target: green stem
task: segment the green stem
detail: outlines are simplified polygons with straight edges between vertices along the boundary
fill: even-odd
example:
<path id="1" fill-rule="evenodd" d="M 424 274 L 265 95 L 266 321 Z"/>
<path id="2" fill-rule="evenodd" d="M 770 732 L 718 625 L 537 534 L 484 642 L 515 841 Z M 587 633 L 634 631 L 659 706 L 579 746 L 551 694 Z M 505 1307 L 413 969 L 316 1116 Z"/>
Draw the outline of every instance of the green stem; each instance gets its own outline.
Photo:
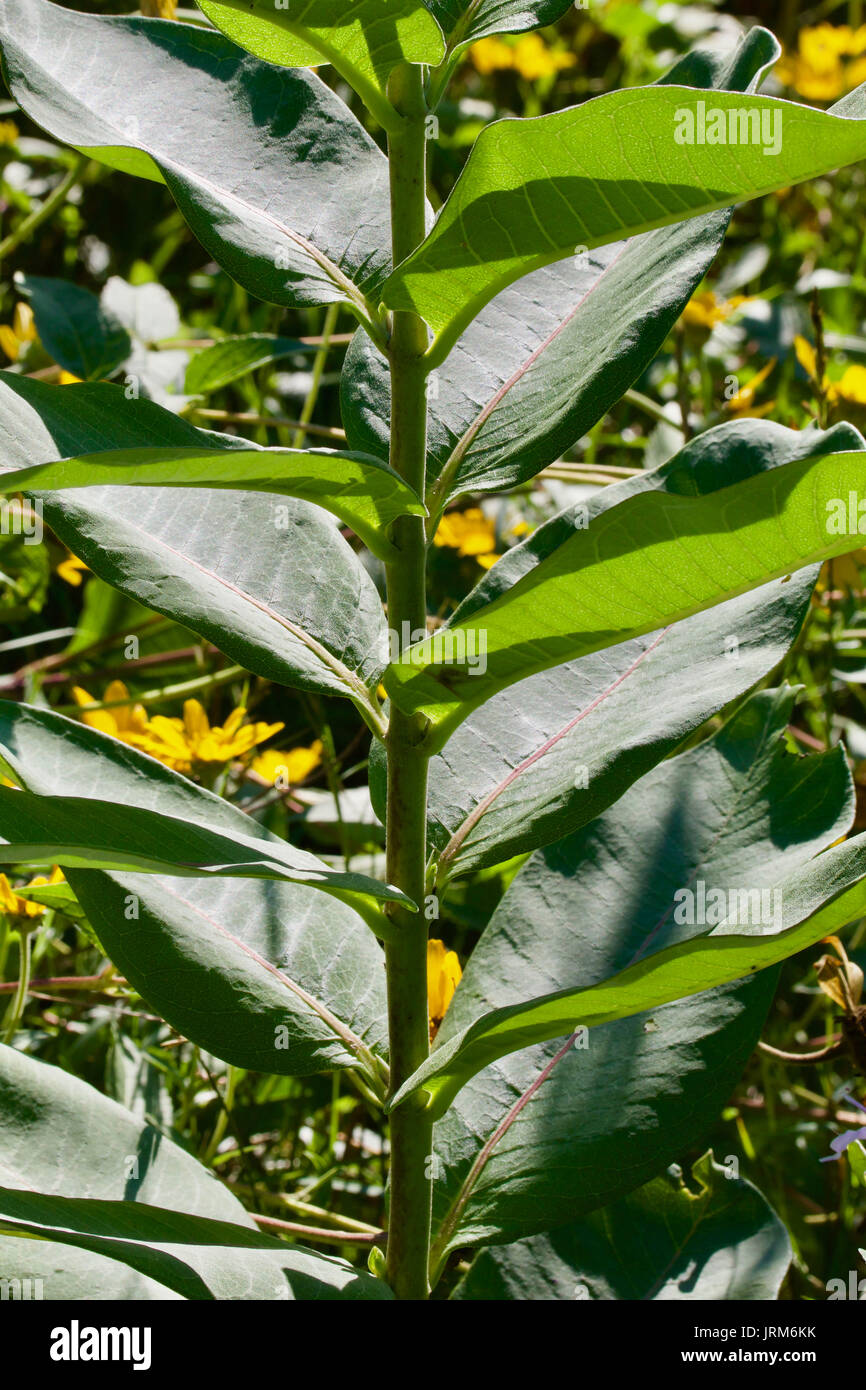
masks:
<path id="1" fill-rule="evenodd" d="M 0 262 L 14 250 L 28 239 L 65 201 L 68 194 L 90 161 L 87 157 L 81 156 L 76 161 L 68 173 L 39 207 L 19 224 L 18 228 L 0 243 Z"/>
<path id="2" fill-rule="evenodd" d="M 3 1040 L 7 1045 L 11 1045 L 22 1021 L 29 989 L 32 970 L 32 955 L 33 931 L 19 928 L 20 949 L 19 974 L 16 991 L 6 1017 Z"/>
<path id="3" fill-rule="evenodd" d="M 430 1153 L 433 1125 L 425 1112 L 407 1105 L 394 1112 L 391 1123 L 390 1207 L 386 1273 L 398 1299 L 427 1299 L 429 1291 L 428 1273 L 431 1215 Z M 388 765 L 387 878 L 421 907 L 425 896 L 427 759 L 420 747 L 423 732 L 416 719 L 393 710 L 386 741 Z M 386 944 L 392 1094 L 429 1054 L 426 960 L 427 932 L 424 914 L 393 906 L 389 912 L 398 931 Z M 420 68 L 404 65 L 393 73 L 389 92 L 404 125 L 389 138 L 393 258 L 396 265 L 408 255 L 425 237 L 426 112 Z M 423 497 L 425 493 L 427 413 L 425 355 L 428 343 L 427 327 L 415 313 L 395 312 L 389 348 L 392 395 L 390 465 Z M 426 541 L 422 517 L 400 517 L 394 524 L 392 537 L 398 556 L 387 568 L 388 623 L 402 644 L 406 632 L 426 631 Z"/>

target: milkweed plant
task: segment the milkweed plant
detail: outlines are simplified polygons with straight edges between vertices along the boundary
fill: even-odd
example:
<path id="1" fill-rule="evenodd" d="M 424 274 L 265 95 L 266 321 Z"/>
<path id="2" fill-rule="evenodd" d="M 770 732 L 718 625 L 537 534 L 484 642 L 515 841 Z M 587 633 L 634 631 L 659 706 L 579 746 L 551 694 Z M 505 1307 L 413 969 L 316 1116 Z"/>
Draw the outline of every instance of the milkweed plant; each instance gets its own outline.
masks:
<path id="1" fill-rule="evenodd" d="M 182 1146 L 81 1079 L 28 1055 L 15 1025 L 0 1048 L 0 1272 L 6 1280 L 50 1269 L 48 1297 L 79 1298 L 101 1281 L 125 1298 L 509 1299 L 644 1296 L 686 1246 L 704 1298 L 776 1298 L 791 1254 L 784 1228 L 756 1187 L 707 1153 L 686 1182 L 670 1165 L 709 1129 L 756 1046 L 783 961 L 866 915 L 866 836 L 850 836 L 854 797 L 843 749 L 793 756 L 784 737 L 797 691 L 768 679 L 798 639 L 822 563 L 859 548 L 866 525 L 866 442 L 844 417 L 795 430 L 756 416 L 733 417 L 690 438 L 667 461 L 590 492 L 483 562 L 480 579 L 443 623 L 430 597 L 428 557 L 456 502 L 525 486 L 585 437 L 651 364 L 718 255 L 733 206 L 866 158 L 866 85 L 824 110 L 758 92 L 781 50 L 769 31 L 754 27 L 736 44 L 688 53 L 662 79 L 547 114 L 486 124 L 439 211 L 426 167 L 452 77 L 471 44 L 552 24 L 570 8 L 556 0 L 201 0 L 199 18 L 93 17 L 44 0 L 1 0 L 0 43 L 6 86 L 27 118 L 134 194 L 133 178 L 164 184 L 207 256 L 258 301 L 283 307 L 331 306 L 353 317 L 340 388 L 345 439 L 330 447 L 268 447 L 202 428 L 117 381 L 58 385 L 12 367 L 0 375 L 0 464 L 6 497 L 44 521 L 81 568 L 211 644 L 239 669 L 274 686 L 347 701 L 370 738 L 370 793 L 386 832 L 381 876 L 289 844 L 192 770 L 255 754 L 278 725 L 247 725 L 241 708 L 220 728 L 191 700 L 182 719 L 153 718 L 116 687 L 97 718 L 93 693 L 78 689 L 79 720 L 39 703 L 0 702 L 0 906 L 28 943 L 42 904 L 76 903 L 115 970 L 178 1035 L 227 1065 L 285 1078 L 340 1071 L 380 1114 L 388 1135 L 387 1230 L 353 1263 L 278 1238 Z M 499 865 L 509 883 L 462 970 L 435 927 L 450 893 Z M 354 109 L 318 75 L 333 68 Z M 102 349 L 122 329 L 102 318 Z"/>

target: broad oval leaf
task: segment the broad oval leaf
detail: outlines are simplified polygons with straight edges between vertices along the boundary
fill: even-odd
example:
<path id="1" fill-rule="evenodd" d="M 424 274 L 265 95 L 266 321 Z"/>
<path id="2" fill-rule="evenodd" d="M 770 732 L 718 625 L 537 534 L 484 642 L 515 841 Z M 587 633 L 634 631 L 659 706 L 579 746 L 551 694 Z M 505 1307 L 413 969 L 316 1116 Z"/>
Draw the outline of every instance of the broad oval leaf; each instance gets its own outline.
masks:
<path id="1" fill-rule="evenodd" d="M 428 840 L 438 856 L 437 882 L 540 848 L 589 823 L 714 714 L 739 697 L 777 666 L 797 637 L 809 605 L 817 571 L 813 567 L 652 634 L 530 677 L 499 693 L 468 717 L 429 766 Z"/>
<path id="2" fill-rule="evenodd" d="M 43 796 L 0 785 L 0 863 L 11 864 L 48 861 L 75 868 L 170 874 L 179 877 L 260 877 L 313 885 L 348 902 L 373 920 L 376 901 L 409 901 L 401 891 L 363 875 L 336 871 L 312 854 L 271 836 L 267 839 L 238 830 L 231 836 L 186 816 L 179 818 L 163 812 L 86 797 Z"/>
<path id="3" fill-rule="evenodd" d="M 87 289 L 64 280 L 30 275 L 16 276 L 16 287 L 30 302 L 38 335 L 44 348 L 63 369 L 83 380 L 97 380 L 111 375 L 129 356 L 132 350 L 132 340 L 121 321 Z"/>
<path id="4" fill-rule="evenodd" d="M 186 370 L 185 391 L 189 396 L 206 396 L 254 371 L 287 357 L 314 352 L 314 348 L 300 341 L 267 334 L 249 334 L 221 339 L 193 356 Z"/>
<path id="5" fill-rule="evenodd" d="M 582 254 L 530 274 L 486 304 L 435 373 L 436 391 L 430 391 L 428 449 L 429 504 L 434 516 L 461 492 L 505 489 L 530 478 L 577 442 L 610 408 L 649 365 L 720 248 L 730 214 L 726 210 Z M 390 422 L 390 379 L 386 363 L 365 332 L 357 332 L 345 360 L 341 382 L 343 419 L 351 447 L 388 459 Z M 733 50 L 722 55 L 700 52 L 684 57 L 664 80 L 709 88 L 751 89 L 779 48 L 766 30 L 754 29 Z"/>
<path id="6" fill-rule="evenodd" d="M 348 524 L 379 558 L 392 559 L 397 553 L 385 533 L 399 515 L 425 515 L 425 507 L 408 485 L 387 464 L 371 456 L 326 449 L 299 450 L 251 448 L 212 448 L 200 447 L 148 448 L 108 451 L 33 466 L 15 474 L 15 487 L 22 492 L 70 490 L 99 485 L 174 488 L 230 489 L 302 498 L 326 509 Z"/>
<path id="7" fill-rule="evenodd" d="M 375 729 L 380 722 L 372 692 L 387 658 L 387 629 L 379 596 L 367 572 L 330 517 L 307 502 L 229 491 L 113 487 L 41 498 L 46 521 L 65 544 L 108 584 L 207 638 L 246 669 L 281 683 L 352 698 Z M 25 468 L 33 461 L 140 447 L 252 449 L 247 442 L 198 430 L 149 401 L 126 401 L 120 388 L 98 383 L 56 388 L 22 376 L 0 373 L 0 477 L 8 488 L 16 487 L 11 470 Z"/>
<path id="8" fill-rule="evenodd" d="M 866 896 L 866 835 L 859 835 L 810 858 L 815 840 L 800 838 L 801 820 L 814 802 L 820 817 L 839 802 L 838 782 L 827 775 L 826 757 L 813 768 L 796 769 L 787 775 L 795 794 L 814 776 L 816 785 L 803 795 L 801 810 L 791 812 L 792 869 L 784 874 L 779 857 L 767 852 L 748 877 L 704 878 L 697 872 L 682 876 L 673 893 L 668 876 L 661 882 L 658 921 L 650 937 L 628 965 L 596 984 L 563 989 L 486 1013 L 436 1049 L 394 1099 L 397 1105 L 423 1087 L 435 1114 L 441 1114 L 467 1080 L 491 1061 L 536 1042 L 564 1036 L 579 1026 L 587 1029 L 629 1017 L 747 977 L 778 963 L 862 915 Z M 766 706 L 779 692 L 764 692 L 736 715 L 729 727 L 732 740 L 753 734 L 756 721 L 767 718 Z M 626 808 L 671 768 L 671 780 L 684 774 L 701 749 L 664 764 L 623 798 Z M 724 910 L 710 900 L 704 933 L 683 932 L 681 927 L 701 925 L 700 890 L 690 886 L 700 878 L 706 904 L 710 888 L 722 894 Z M 777 745 L 784 728 L 777 711 L 790 712 L 791 699 L 782 697 L 769 713 Z M 685 888 L 698 905 L 697 915 L 690 918 L 677 893 Z M 516 879 L 504 916 L 515 906 L 522 880 L 532 884 L 532 871 L 524 870 L 528 880 Z M 725 748 L 726 730 L 706 747 Z M 843 763 L 836 757 L 836 773 L 846 780 Z M 671 816 L 675 825 L 684 814 L 681 804 Z M 653 851 L 645 834 L 641 857 Z M 670 933 L 679 938 L 660 949 L 661 942 Z M 602 829 L 617 807 L 595 824 Z M 543 853 L 555 856 L 567 840 Z M 680 803 L 686 802 L 687 788 L 679 786 Z M 591 836 L 595 827 L 589 827 L 577 835 Z M 844 825 L 850 804 L 840 814 Z M 775 763 L 783 756 L 775 747 Z M 774 805 L 772 818 L 782 815 Z"/>
<path id="9" fill-rule="evenodd" d="M 520 32 L 552 24 L 570 9 L 574 0 L 428 0 L 429 6 L 448 38 L 449 52 L 456 52 L 483 37 L 504 32 Z"/>
<path id="10" fill-rule="evenodd" d="M 179 1032 L 230 1063 L 265 1072 L 303 1075 L 335 1067 L 361 1068 L 376 1087 L 381 1058 L 386 1055 L 384 973 L 381 949 L 358 915 L 346 905 L 307 886 L 260 879 L 196 879 L 70 870 L 67 876 L 107 953 L 147 1002 Z M 190 820 L 226 836 L 255 836 L 268 854 L 276 839 L 238 809 L 125 744 L 52 712 L 0 701 L 0 757 L 22 787 L 43 797 L 80 796 L 84 787 L 93 798 Z"/>
<path id="11" fill-rule="evenodd" d="M 343 78 L 356 90 L 386 130 L 398 127 L 400 119 L 387 97 L 388 76 L 399 63 L 437 64 L 445 53 L 444 36 L 430 10 L 419 0 L 326 0 L 292 0 L 280 9 L 270 0 L 196 0 L 200 8 L 215 26 L 242 48 L 267 62 L 291 68 L 331 63 Z"/>
<path id="12" fill-rule="evenodd" d="M 445 630 L 409 649 L 385 674 L 384 683 L 395 705 L 428 721 L 428 746 L 436 752 L 467 714 L 499 690 L 538 671 L 657 629 L 807 566 L 857 548 L 860 536 L 847 525 L 847 499 L 866 485 L 866 461 L 862 452 L 816 454 L 815 444 L 831 445 L 828 436 L 789 430 L 762 420 L 723 424 L 700 435 L 663 466 L 607 488 L 549 522 L 493 569 Z M 844 447 L 853 438 L 850 426 L 831 436 L 833 445 Z M 836 518 L 844 505 L 846 523 L 841 531 Z M 864 441 L 853 431 L 858 450 Z"/>
<path id="13" fill-rule="evenodd" d="M 539 117 L 501 120 L 483 130 L 462 173 L 426 240 L 389 277 L 382 295 L 390 308 L 417 311 L 437 333 L 431 357 L 440 362 L 482 307 L 504 287 L 531 271 L 575 253 L 735 204 L 866 158 L 866 125 L 862 119 L 842 116 L 769 97 L 715 92 L 711 98 L 691 88 L 659 85 L 625 90 L 594 98 L 575 108 Z"/>
<path id="14" fill-rule="evenodd" d="M 38 1236 L 37 1240 L 0 1234 L 0 1273 L 4 1279 L 42 1278 L 42 1296 L 53 1301 L 104 1299 L 323 1299 L 391 1298 L 387 1286 L 339 1260 L 263 1237 L 237 1199 L 189 1154 L 153 1127 L 68 1073 L 0 1045 L 0 1226 Z"/>
<path id="15" fill-rule="evenodd" d="M 281 71 L 241 52 L 219 33 L 185 24 L 134 17 L 92 17 L 43 0 L 5 0 L 0 10 L 0 43 L 7 86 L 26 113 L 53 136 L 122 171 L 166 183 L 197 239 L 231 276 L 258 297 L 275 304 L 318 304 L 345 301 L 365 318 L 367 294 L 375 299 L 388 265 L 389 221 L 387 161 L 347 108 L 313 73 Z"/>
<path id="16" fill-rule="evenodd" d="M 458 1300 L 517 1300 L 524 1301 L 623 1300 L 662 1301 L 680 1300 L 749 1301 L 776 1299 L 793 1255 L 785 1227 L 756 1186 L 715 1162 L 712 1151 L 693 1164 L 691 1188 L 677 1171 L 666 1173 L 612 1205 L 549 1233 L 480 1253 L 451 1297 Z"/>
<path id="17" fill-rule="evenodd" d="M 441 1165 L 434 1191 L 439 1251 L 490 1240 L 509 1241 L 574 1219 L 647 1182 L 713 1123 L 756 1042 L 777 980 L 774 970 L 742 981 L 753 961 L 705 978 L 691 990 L 654 991 L 651 964 L 714 940 L 675 916 L 678 889 L 745 890 L 769 894 L 770 916 L 778 904 L 771 892 L 790 883 L 814 875 L 815 898 L 834 843 L 854 818 L 850 778 L 842 750 L 803 759 L 786 754 L 783 743 L 794 692 L 765 691 L 753 697 L 715 737 L 655 768 L 592 824 L 535 855 L 514 879 L 470 958 L 429 1059 L 396 1099 L 423 1088 L 438 1116 L 433 1148 Z M 768 965 L 809 942 L 772 934 L 772 926 L 751 937 L 725 938 L 745 949 L 775 943 Z M 559 1005 L 557 1034 L 523 1026 L 548 990 Z M 632 991 L 629 1009 L 601 1011 L 610 990 L 645 971 L 646 988 Z M 479 1050 L 506 1018 L 514 1024 L 507 1043 L 502 1032 L 482 1061 Z M 812 923 L 810 940 L 823 935 L 822 925 Z M 568 1037 L 584 1026 L 576 1048 Z"/>

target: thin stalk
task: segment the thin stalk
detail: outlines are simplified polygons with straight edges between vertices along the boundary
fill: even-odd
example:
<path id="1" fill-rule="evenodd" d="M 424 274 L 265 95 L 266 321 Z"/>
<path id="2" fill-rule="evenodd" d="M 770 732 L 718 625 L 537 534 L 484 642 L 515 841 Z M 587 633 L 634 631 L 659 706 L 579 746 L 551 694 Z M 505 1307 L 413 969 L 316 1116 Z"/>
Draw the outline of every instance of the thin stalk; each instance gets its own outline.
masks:
<path id="1" fill-rule="evenodd" d="M 3 1042 L 11 1046 L 22 1020 L 30 987 L 30 982 L 32 971 L 32 946 L 34 934 L 32 930 L 19 929 L 20 951 L 19 977 L 15 994 L 4 1021 Z"/>
<path id="2" fill-rule="evenodd" d="M 317 1228 L 298 1223 L 284 1221 L 277 1218 L 253 1214 L 253 1218 L 258 1225 L 275 1232 L 298 1237 L 304 1240 L 340 1246 L 350 1244 L 361 1246 L 375 1246 L 382 1243 L 384 1233 L 355 1233 L 323 1228 Z"/>
<path id="3" fill-rule="evenodd" d="M 245 674 L 243 667 L 233 666 L 209 675 L 195 678 L 182 682 L 143 692 L 135 697 L 136 702 L 151 704 L 168 701 L 173 701 L 203 692 L 231 682 Z M 96 701 L 83 707 L 76 704 L 59 705 L 55 707 L 56 711 L 64 714 L 85 713 L 98 710 L 109 710 L 128 705 L 130 700 Z"/>
<path id="4" fill-rule="evenodd" d="M 346 439 L 345 431 L 338 428 L 312 424 L 307 421 L 288 417 L 264 415 L 253 412 L 234 412 L 218 409 L 194 408 L 193 415 L 209 420 L 225 423 L 235 423 L 272 428 L 285 428 L 302 431 L 304 435 L 315 436 L 344 443 Z"/>
<path id="5" fill-rule="evenodd" d="M 317 404 L 324 372 L 331 346 L 331 340 L 338 320 L 340 308 L 339 302 L 335 302 L 327 307 L 324 323 L 321 344 L 316 354 L 312 370 L 312 381 L 301 411 L 299 426 L 293 435 L 292 448 L 303 449 L 306 433 L 313 433 L 308 428 Z"/>
<path id="6" fill-rule="evenodd" d="M 390 914 L 399 931 L 385 944 L 391 1062 L 392 1095 L 426 1058 L 429 1050 L 426 961 L 427 933 L 422 907 L 425 893 L 427 758 L 420 748 L 423 732 L 416 719 L 394 709 L 386 740 L 388 770 L 387 877 L 418 905 L 417 913 L 392 905 Z M 398 1299 L 427 1299 L 431 1217 L 430 1153 L 433 1126 L 425 1111 L 404 1105 L 391 1118 L 390 1199 L 386 1275 Z M 395 265 L 407 257 L 425 236 L 426 114 L 421 69 L 404 64 L 392 74 L 390 97 L 403 118 L 401 128 L 389 136 L 392 248 Z M 425 352 L 429 341 L 426 326 L 414 312 L 395 312 L 389 345 L 392 397 L 390 466 L 421 496 L 425 496 L 427 413 Z M 397 634 L 426 630 L 426 541 L 423 517 L 400 517 L 394 524 L 392 536 L 398 557 L 386 567 L 389 626 Z"/>

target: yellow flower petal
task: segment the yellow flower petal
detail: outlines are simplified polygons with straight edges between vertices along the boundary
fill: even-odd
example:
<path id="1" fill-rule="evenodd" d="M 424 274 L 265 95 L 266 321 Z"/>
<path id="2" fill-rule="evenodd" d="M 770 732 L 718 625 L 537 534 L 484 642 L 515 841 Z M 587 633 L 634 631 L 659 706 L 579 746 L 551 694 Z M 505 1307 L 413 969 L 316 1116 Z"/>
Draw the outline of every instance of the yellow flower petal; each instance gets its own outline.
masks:
<path id="1" fill-rule="evenodd" d="M 23 342 L 35 341 L 37 337 L 34 314 L 30 305 L 24 301 L 19 301 L 16 305 L 13 316 L 13 329 L 18 339 Z"/>
<path id="2" fill-rule="evenodd" d="M 726 403 L 726 409 L 730 414 L 741 417 L 759 418 L 773 408 L 774 402 L 769 402 L 759 407 L 755 408 L 755 398 L 758 389 L 773 371 L 777 363 L 778 358 L 773 358 L 751 378 L 749 382 L 739 389 L 733 398 Z"/>
<path id="3" fill-rule="evenodd" d="M 846 401 L 856 404 L 866 404 L 866 367 L 859 365 L 848 366 L 839 381 L 830 385 L 828 389 L 828 396 L 832 402 Z"/>
<path id="4" fill-rule="evenodd" d="M 17 361 L 21 345 L 12 328 L 7 325 L 0 325 L 0 347 L 9 361 L 13 362 Z"/>
<path id="5" fill-rule="evenodd" d="M 793 343 L 797 360 L 813 381 L 817 381 L 818 373 L 816 352 L 812 345 L 802 335 L 795 335 Z"/>
<path id="6" fill-rule="evenodd" d="M 454 951 L 448 950 L 442 940 L 430 939 L 427 945 L 427 965 L 428 1007 L 431 1041 L 440 1026 L 462 976 L 462 972 L 458 956 Z"/>
<path id="7" fill-rule="evenodd" d="M 494 523 L 478 508 L 469 508 L 464 511 L 452 511 L 443 516 L 433 540 L 437 546 L 456 549 L 460 555 L 474 557 L 493 556 L 489 563 L 494 563 L 496 558 L 496 535 Z"/>
<path id="8" fill-rule="evenodd" d="M 210 732 L 210 726 L 207 714 L 199 701 L 194 699 L 190 699 L 184 702 L 183 711 L 183 722 L 184 730 L 191 744 L 196 741 L 205 739 Z"/>
<path id="9" fill-rule="evenodd" d="M 79 587 L 83 581 L 83 575 L 89 572 L 89 567 L 81 560 L 70 553 L 67 558 L 57 566 L 56 573 L 74 587 Z"/>
<path id="10" fill-rule="evenodd" d="M 478 72 L 483 75 L 488 75 L 495 71 L 508 69 L 514 67 L 514 49 L 498 37 L 488 37 L 480 40 L 472 46 L 469 52 L 469 57 Z"/>

